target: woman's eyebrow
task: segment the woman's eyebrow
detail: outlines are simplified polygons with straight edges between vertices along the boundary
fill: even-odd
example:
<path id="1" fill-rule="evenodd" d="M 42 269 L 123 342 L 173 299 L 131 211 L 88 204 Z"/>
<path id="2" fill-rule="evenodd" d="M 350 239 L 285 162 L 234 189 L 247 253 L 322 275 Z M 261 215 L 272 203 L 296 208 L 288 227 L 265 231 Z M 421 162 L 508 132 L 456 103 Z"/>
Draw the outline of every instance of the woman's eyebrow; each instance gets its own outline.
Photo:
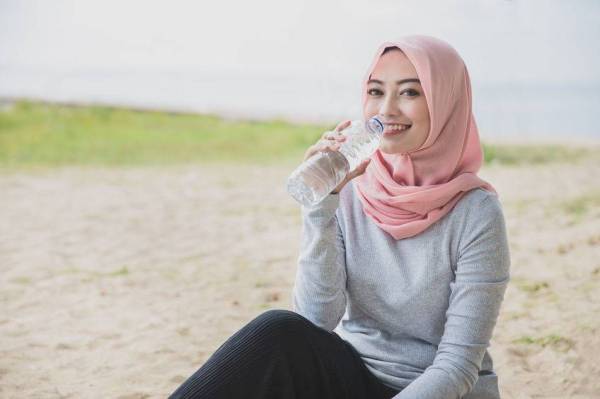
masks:
<path id="1" fill-rule="evenodd" d="M 396 82 L 397 86 L 398 85 L 409 82 L 413 82 L 420 83 L 420 80 L 416 78 L 408 78 L 410 79 L 405 79 L 397 81 Z M 374 83 L 383 84 L 383 82 L 379 80 L 374 79 L 370 79 L 367 83 Z"/>

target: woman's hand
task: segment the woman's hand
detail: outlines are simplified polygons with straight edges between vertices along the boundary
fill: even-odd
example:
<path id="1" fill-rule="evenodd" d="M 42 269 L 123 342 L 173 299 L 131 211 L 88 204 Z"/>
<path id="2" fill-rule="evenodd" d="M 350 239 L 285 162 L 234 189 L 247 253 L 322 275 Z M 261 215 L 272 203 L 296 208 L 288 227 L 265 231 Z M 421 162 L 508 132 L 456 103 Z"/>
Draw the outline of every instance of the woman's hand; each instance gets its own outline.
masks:
<path id="1" fill-rule="evenodd" d="M 304 161 L 319 152 L 337 151 L 340 147 L 342 143 L 346 140 L 346 136 L 339 133 L 351 124 L 351 120 L 346 120 L 337 125 L 334 131 L 329 131 L 324 133 L 319 141 L 309 148 L 306 152 L 304 157 Z M 349 172 L 344 179 L 331 193 L 335 194 L 339 193 L 346 183 L 358 176 L 364 173 L 370 161 L 369 157 L 360 163 L 354 170 Z"/>

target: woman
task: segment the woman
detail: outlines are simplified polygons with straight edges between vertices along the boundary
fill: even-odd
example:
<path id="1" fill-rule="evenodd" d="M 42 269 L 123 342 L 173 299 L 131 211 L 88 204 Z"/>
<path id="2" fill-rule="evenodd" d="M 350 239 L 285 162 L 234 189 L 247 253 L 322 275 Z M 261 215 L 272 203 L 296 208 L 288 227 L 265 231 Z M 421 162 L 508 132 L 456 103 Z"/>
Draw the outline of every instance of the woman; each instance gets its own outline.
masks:
<path id="1" fill-rule="evenodd" d="M 493 186 L 476 176 L 483 158 L 476 125 L 472 115 L 470 82 L 466 66 L 456 51 L 444 41 L 428 36 L 410 36 L 380 45 L 363 82 L 363 117 L 379 116 L 386 126 L 379 150 L 357 167 L 322 203 L 303 210 L 303 237 L 293 295 L 294 312 L 273 309 L 258 316 L 224 343 L 203 366 L 174 393 L 172 398 L 499 398 L 497 378 L 487 349 L 509 278 L 510 258 L 502 209 Z M 320 151 L 336 151 L 344 138 L 338 133 L 349 124 L 347 120 L 306 151 L 305 159 Z"/>

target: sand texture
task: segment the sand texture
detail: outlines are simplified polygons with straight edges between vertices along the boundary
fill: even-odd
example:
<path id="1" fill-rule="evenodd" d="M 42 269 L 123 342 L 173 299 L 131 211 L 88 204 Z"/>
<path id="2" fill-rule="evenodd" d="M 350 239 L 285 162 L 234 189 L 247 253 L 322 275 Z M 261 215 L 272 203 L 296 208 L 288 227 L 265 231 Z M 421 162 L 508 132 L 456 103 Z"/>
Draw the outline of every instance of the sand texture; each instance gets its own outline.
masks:
<path id="1" fill-rule="evenodd" d="M 265 309 L 291 307 L 291 294 L 301 233 L 299 208 L 285 193 L 284 182 L 294 165 L 275 166 L 187 166 L 152 168 L 70 168 L 0 174 L 0 398 L 164 398 L 201 365 L 224 340 Z M 490 348 L 504 398 L 600 398 L 600 161 L 589 160 L 579 164 L 555 164 L 531 166 L 485 166 L 479 174 L 497 187 L 507 220 L 512 261 L 512 276 Z"/>

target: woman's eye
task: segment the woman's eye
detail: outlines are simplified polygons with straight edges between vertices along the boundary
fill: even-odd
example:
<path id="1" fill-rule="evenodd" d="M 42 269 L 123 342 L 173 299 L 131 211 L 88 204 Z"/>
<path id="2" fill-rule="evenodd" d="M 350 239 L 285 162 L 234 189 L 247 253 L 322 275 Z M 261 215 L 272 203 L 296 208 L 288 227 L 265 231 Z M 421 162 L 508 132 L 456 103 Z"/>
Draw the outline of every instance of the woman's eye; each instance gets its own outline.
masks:
<path id="1" fill-rule="evenodd" d="M 412 96 L 417 96 L 419 94 L 416 90 L 412 89 L 406 89 L 408 90 L 404 90 L 401 94 L 405 93 L 409 93 L 409 96 L 414 97 Z"/>
<path id="2" fill-rule="evenodd" d="M 401 95 L 405 93 L 406 93 L 410 96 L 409 97 L 419 96 L 419 92 L 413 89 L 406 89 L 400 93 Z M 380 90 L 376 89 L 371 89 L 366 92 L 370 95 L 374 96 L 379 95 L 382 93 Z"/>

